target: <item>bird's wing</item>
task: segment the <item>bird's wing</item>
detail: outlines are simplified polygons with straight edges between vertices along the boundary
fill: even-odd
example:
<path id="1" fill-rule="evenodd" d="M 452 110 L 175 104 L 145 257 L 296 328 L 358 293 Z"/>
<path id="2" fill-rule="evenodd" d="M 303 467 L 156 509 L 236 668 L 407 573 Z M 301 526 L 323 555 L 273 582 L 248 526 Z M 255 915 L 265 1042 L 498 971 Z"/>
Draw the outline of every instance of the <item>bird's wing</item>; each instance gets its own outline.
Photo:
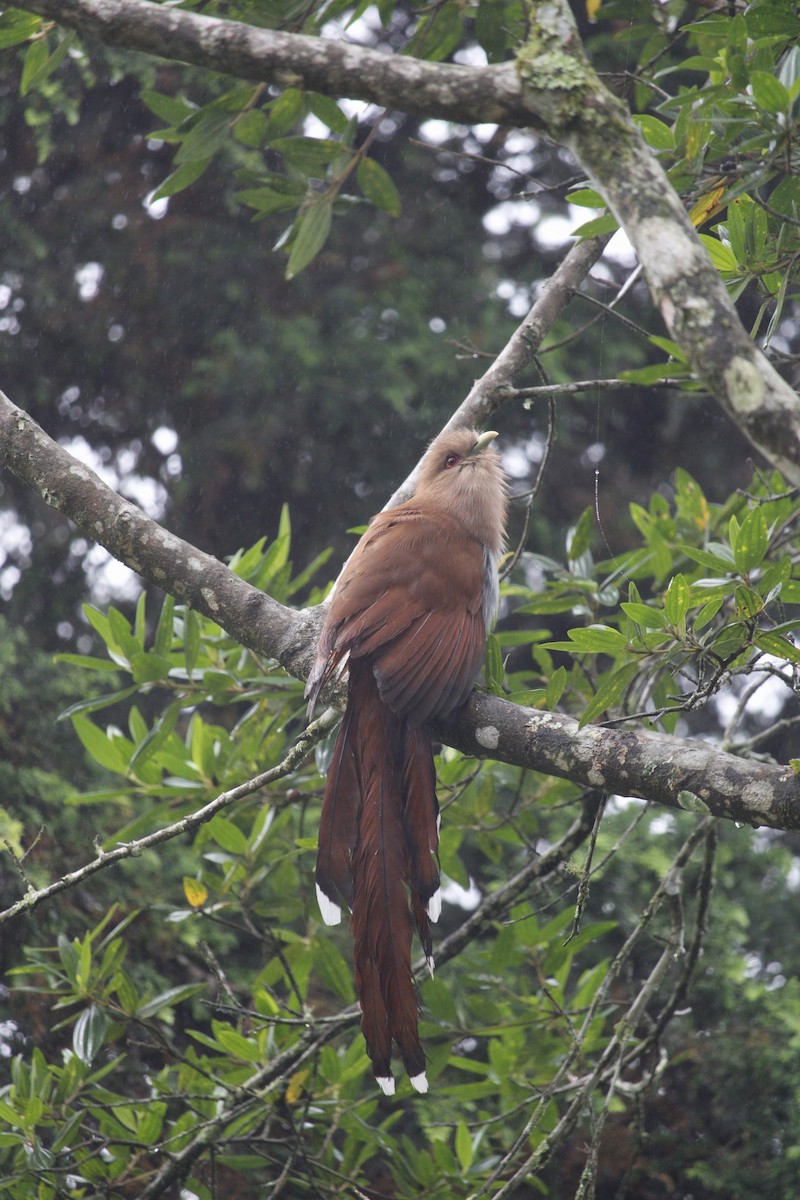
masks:
<path id="1" fill-rule="evenodd" d="M 370 656 L 382 699 L 398 714 L 409 715 L 419 724 L 432 715 L 446 715 L 465 700 L 481 666 L 485 640 L 485 624 L 482 609 L 485 570 L 483 549 L 456 521 L 411 504 L 378 516 L 357 547 L 337 586 L 320 643 L 322 681 L 334 673 L 344 659 Z"/>

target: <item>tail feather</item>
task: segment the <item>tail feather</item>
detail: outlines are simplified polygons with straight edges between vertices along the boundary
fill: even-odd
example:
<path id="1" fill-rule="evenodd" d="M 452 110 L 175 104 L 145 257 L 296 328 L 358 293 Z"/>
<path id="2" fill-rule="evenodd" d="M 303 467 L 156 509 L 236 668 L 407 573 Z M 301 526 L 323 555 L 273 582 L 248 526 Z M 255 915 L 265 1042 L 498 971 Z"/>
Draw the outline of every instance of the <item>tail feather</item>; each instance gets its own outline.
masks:
<path id="1" fill-rule="evenodd" d="M 426 1092 L 425 1057 L 417 1030 L 419 1011 L 411 966 L 411 946 L 415 925 L 429 965 L 433 971 L 433 942 L 431 924 L 439 912 L 438 811 L 432 750 L 427 728 L 394 713 L 380 698 L 371 664 L 362 659 L 351 660 L 348 700 L 326 782 L 319 833 L 317 885 L 321 913 L 328 924 L 338 922 L 342 901 L 350 906 L 356 988 L 361 1006 L 361 1027 L 377 1082 L 387 1095 L 396 1090 L 391 1071 L 392 1044 L 396 1045 L 415 1089 Z"/>
<path id="2" fill-rule="evenodd" d="M 370 672 L 369 686 L 373 693 L 372 703 L 360 703 L 362 743 L 361 774 L 363 788 L 358 842 L 353 862 L 353 884 L 352 925 L 357 984 L 362 1008 L 362 1029 L 377 1078 L 385 1077 L 389 1072 L 389 1057 L 393 1039 L 410 1076 L 424 1075 L 425 1061 L 417 1030 L 418 1004 L 411 969 L 412 920 L 407 893 L 407 851 L 403 828 L 402 777 L 396 757 L 401 720 L 377 699 L 377 689 Z M 358 685 L 351 676 L 351 688 Z"/>
<path id="3" fill-rule="evenodd" d="M 435 772 L 429 734 L 426 727 L 407 723 L 404 742 L 402 787 L 404 802 L 403 822 L 408 854 L 408 881 L 411 894 L 411 904 L 419 936 L 429 967 L 433 967 L 432 940 L 430 921 L 437 921 L 440 910 L 440 882 L 438 864 L 438 805 L 435 788 Z"/>
<path id="4" fill-rule="evenodd" d="M 343 898 L 351 907 L 356 985 L 362 1011 L 362 1029 L 376 1079 L 387 1095 L 395 1091 L 390 1061 L 394 1042 L 415 1089 L 426 1092 L 425 1057 L 418 1035 L 418 1004 L 411 966 L 411 947 L 415 924 L 430 967 L 433 963 L 430 921 L 438 913 L 438 815 L 433 758 L 427 729 L 397 715 L 381 700 L 370 663 L 351 659 L 348 703 L 328 773 L 320 832 L 317 879 L 323 915 Z"/>
<path id="5" fill-rule="evenodd" d="M 326 924 L 338 924 L 341 918 L 341 902 L 352 905 L 352 858 L 357 841 L 361 787 L 359 773 L 358 726 L 356 710 L 350 700 L 341 724 L 327 776 L 320 822 L 316 871 L 316 884 L 320 909 Z"/>

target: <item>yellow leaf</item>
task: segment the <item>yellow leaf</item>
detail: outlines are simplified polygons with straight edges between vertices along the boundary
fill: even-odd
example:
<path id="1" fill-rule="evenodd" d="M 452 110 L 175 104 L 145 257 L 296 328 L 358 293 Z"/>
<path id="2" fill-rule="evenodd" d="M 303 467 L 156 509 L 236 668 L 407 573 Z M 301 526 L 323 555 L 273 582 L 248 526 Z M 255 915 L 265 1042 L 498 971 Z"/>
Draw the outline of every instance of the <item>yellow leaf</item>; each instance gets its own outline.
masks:
<path id="1" fill-rule="evenodd" d="M 188 902 L 193 908 L 197 908 L 203 905 L 208 897 L 208 890 L 202 883 L 195 879 L 188 877 L 183 877 L 183 886 L 185 895 Z"/>
<path id="2" fill-rule="evenodd" d="M 603 0 L 586 0 L 586 10 L 587 16 L 590 21 L 595 21 Z"/>
<path id="3" fill-rule="evenodd" d="M 296 1104 L 299 1100 L 301 1096 L 304 1083 L 310 1073 L 309 1069 L 304 1069 L 296 1072 L 290 1079 L 287 1086 L 285 1096 L 286 1102 L 291 1105 Z"/>
<path id="4" fill-rule="evenodd" d="M 689 210 L 689 216 L 692 223 L 695 227 L 699 227 L 725 207 L 720 201 L 725 192 L 726 181 L 716 181 L 712 188 L 699 197 Z"/>

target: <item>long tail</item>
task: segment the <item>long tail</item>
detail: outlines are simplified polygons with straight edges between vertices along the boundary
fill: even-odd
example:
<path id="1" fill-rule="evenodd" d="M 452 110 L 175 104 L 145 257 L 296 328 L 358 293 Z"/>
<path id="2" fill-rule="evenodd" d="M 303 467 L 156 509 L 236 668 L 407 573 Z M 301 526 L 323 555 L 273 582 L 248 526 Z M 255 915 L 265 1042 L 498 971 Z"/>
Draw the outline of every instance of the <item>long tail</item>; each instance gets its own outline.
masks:
<path id="1" fill-rule="evenodd" d="M 438 813 L 432 752 L 427 731 L 392 713 L 380 699 L 370 664 L 351 661 L 348 704 L 329 769 L 324 799 L 316 877 L 322 917 L 331 924 L 338 920 L 342 899 L 351 906 L 356 986 L 362 1010 L 362 1029 L 376 1078 L 386 1095 L 395 1092 L 391 1068 L 392 1042 L 396 1044 L 414 1088 L 426 1092 L 425 1058 L 418 1034 L 418 1005 L 411 969 L 411 944 L 415 923 L 428 961 L 432 968 L 432 942 L 429 921 L 438 918 Z"/>

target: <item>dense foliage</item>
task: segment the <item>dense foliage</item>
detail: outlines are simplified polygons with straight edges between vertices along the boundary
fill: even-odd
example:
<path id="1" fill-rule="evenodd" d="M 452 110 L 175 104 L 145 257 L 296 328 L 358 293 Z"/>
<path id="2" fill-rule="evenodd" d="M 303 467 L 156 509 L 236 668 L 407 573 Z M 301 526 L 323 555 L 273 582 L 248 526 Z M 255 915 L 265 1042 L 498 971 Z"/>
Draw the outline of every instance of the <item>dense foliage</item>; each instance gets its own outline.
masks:
<path id="1" fill-rule="evenodd" d="M 6 911 L 31 888 L 53 893 L 3 927 L 0 1038 L 0 1194 L 21 1198 L 265 1195 L 472 1196 L 793 1198 L 798 1192 L 800 1005 L 796 837 L 715 824 L 693 791 L 673 813 L 441 747 L 437 760 L 446 905 L 437 937 L 435 978 L 418 977 L 433 1097 L 378 1097 L 357 1025 L 347 935 L 321 927 L 311 884 L 326 740 L 302 742 L 302 684 L 234 642 L 219 625 L 151 590 L 132 596 L 86 564 L 87 541 L 5 477 L 2 592 L 18 631 L 3 630 L 0 660 L 1 897 Z M 470 381 L 484 355 L 497 352 L 560 250 L 546 224 L 588 207 L 586 237 L 615 228 L 567 155 L 531 135 L 431 125 L 353 108 L 322 94 L 268 87 L 115 51 L 8 6 L 0 14 L 7 179 L 0 199 L 9 245 L 0 283 L 7 389 L 51 431 L 192 541 L 230 559 L 234 571 L 285 604 L 318 602 L 335 561 L 319 549 L 378 505 Z M 500 625 L 487 657 L 486 686 L 533 707 L 682 735 L 704 733 L 741 756 L 770 754 L 798 771 L 799 498 L 774 471 L 749 464 L 743 442 L 706 399 L 638 291 L 608 307 L 628 268 L 622 249 L 553 334 L 529 383 L 618 376 L 594 404 L 560 398 L 556 447 L 548 447 L 547 411 L 524 399 L 500 418 L 520 494 L 546 451 L 550 464 L 527 531 L 522 494 L 515 509 Z M 590 56 L 624 91 L 652 149 L 668 167 L 754 335 L 790 374 L 794 370 L 799 194 L 794 143 L 800 99 L 800 23 L 788 0 L 756 0 L 743 12 L 623 1 L 575 7 Z M 194 0 L 177 7 L 315 35 L 336 20 L 375 45 L 434 60 L 507 59 L 527 32 L 524 3 L 361 4 Z"/>

